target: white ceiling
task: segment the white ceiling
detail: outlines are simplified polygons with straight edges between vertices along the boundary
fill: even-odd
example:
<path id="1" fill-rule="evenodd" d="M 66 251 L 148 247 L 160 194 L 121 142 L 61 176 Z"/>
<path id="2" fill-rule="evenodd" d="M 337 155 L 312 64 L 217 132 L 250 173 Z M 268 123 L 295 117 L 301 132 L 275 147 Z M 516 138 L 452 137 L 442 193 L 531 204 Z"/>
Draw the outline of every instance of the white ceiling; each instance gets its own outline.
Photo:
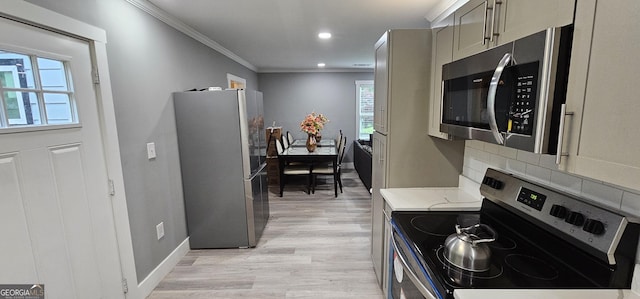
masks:
<path id="1" fill-rule="evenodd" d="M 227 56 L 234 58 L 252 69 L 262 72 L 295 71 L 318 71 L 317 63 L 325 62 L 327 71 L 371 69 L 374 62 L 374 44 L 387 29 L 414 28 L 428 28 L 431 21 L 452 6 L 459 6 L 460 0 L 147 0 L 172 18 L 175 18 L 228 51 Z M 316 36 L 323 31 L 329 31 L 334 36 L 328 40 L 321 40 Z"/>

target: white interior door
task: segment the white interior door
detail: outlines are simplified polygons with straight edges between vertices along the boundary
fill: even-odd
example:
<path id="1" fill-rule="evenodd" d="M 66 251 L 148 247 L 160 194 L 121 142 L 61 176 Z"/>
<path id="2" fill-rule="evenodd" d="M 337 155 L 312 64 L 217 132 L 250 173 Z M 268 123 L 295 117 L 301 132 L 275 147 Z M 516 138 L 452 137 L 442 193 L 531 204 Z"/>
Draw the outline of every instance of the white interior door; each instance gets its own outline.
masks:
<path id="1" fill-rule="evenodd" d="M 22 53 L 56 58 L 67 62 L 71 76 L 79 123 L 55 127 L 42 127 L 38 130 L 22 129 L 0 129 L 0 235 L 4 238 L 0 245 L 0 283 L 41 283 L 45 285 L 46 298 L 124 298 L 121 282 L 122 275 L 107 181 L 108 179 L 100 123 L 100 116 L 92 78 L 91 50 L 88 42 L 9 20 L 0 17 L 0 50 L 18 51 Z"/>

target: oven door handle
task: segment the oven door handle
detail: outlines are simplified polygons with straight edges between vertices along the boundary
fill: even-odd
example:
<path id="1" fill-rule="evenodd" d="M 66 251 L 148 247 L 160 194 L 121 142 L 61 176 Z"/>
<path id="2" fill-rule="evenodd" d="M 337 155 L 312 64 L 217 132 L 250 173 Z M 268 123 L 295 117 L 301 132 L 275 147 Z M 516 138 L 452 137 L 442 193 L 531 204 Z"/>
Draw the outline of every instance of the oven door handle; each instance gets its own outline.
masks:
<path id="1" fill-rule="evenodd" d="M 420 281 L 417 276 L 409 266 L 407 262 L 400 252 L 399 247 L 396 240 L 392 237 L 392 244 L 396 253 L 400 260 L 404 269 L 406 269 L 410 280 L 412 281 L 414 285 L 426 299 L 438 299 L 435 295 L 430 292 Z"/>
<path id="2" fill-rule="evenodd" d="M 504 139 L 497 125 L 495 105 L 496 101 L 496 94 L 498 85 L 503 72 L 505 67 L 508 66 L 511 61 L 512 57 L 511 53 L 506 53 L 498 64 L 495 70 L 490 83 L 488 91 L 487 100 L 487 108 L 489 121 L 489 125 L 492 133 L 495 139 L 498 144 L 504 144 Z"/>

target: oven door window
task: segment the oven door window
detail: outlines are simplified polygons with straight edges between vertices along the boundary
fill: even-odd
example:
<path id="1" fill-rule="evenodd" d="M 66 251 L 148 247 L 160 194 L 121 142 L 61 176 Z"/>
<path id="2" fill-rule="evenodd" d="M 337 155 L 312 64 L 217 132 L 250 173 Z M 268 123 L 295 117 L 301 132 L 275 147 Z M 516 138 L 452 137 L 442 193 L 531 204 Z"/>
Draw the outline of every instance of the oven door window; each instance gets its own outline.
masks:
<path id="1" fill-rule="evenodd" d="M 409 275 L 410 275 L 404 267 L 397 254 L 394 249 L 393 256 L 393 260 L 391 266 L 391 272 L 390 278 L 391 282 L 389 290 L 391 299 L 400 299 L 417 298 L 421 299 L 425 298 L 412 281 L 410 280 Z"/>
<path id="2" fill-rule="evenodd" d="M 443 298 L 437 295 L 433 288 L 424 275 L 419 262 L 413 256 L 402 237 L 394 230 L 391 240 L 389 258 L 389 291 L 388 298 L 393 299 L 418 298 L 434 299 Z"/>

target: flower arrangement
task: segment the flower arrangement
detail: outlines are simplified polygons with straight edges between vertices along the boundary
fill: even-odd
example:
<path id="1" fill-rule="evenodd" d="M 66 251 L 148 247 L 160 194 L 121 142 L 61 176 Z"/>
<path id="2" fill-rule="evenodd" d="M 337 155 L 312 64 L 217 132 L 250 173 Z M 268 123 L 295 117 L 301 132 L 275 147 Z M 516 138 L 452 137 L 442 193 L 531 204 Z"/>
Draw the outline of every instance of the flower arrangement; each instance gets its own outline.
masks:
<path id="1" fill-rule="evenodd" d="M 323 128 L 326 123 L 330 120 L 322 114 L 317 114 L 313 112 L 308 114 L 300 124 L 300 129 L 304 132 L 311 135 L 317 135 Z"/>

